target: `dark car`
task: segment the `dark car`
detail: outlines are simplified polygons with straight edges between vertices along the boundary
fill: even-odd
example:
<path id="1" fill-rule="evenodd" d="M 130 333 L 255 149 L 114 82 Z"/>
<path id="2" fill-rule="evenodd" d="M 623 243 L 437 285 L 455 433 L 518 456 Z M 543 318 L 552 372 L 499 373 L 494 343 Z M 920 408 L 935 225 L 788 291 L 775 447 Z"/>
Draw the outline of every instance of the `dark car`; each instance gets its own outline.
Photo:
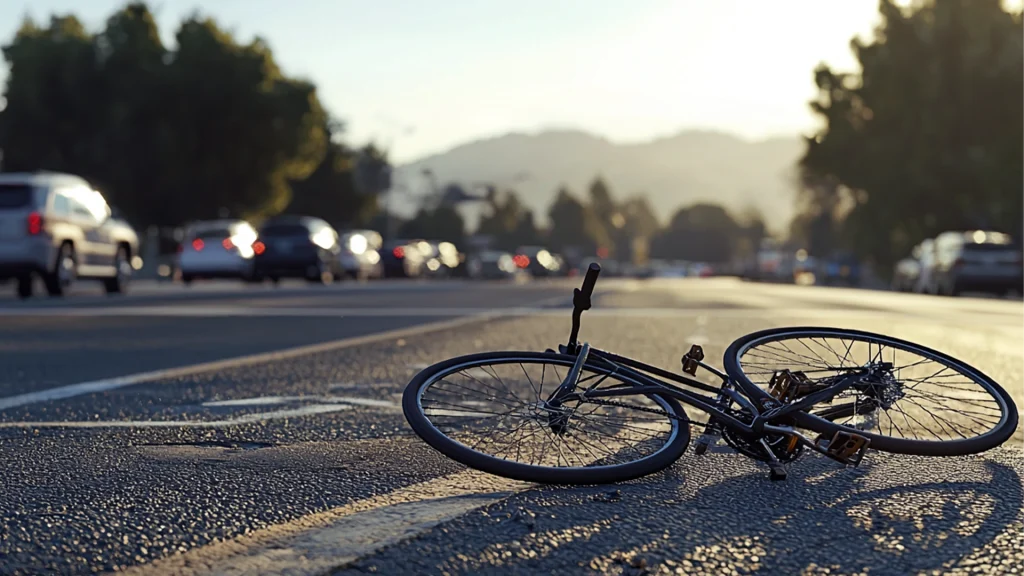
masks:
<path id="1" fill-rule="evenodd" d="M 469 277 L 476 279 L 487 279 L 504 280 L 514 278 L 519 271 L 512 254 L 501 251 L 486 250 L 467 256 L 466 265 Z"/>
<path id="2" fill-rule="evenodd" d="M 527 272 L 534 277 L 550 277 L 559 274 L 559 262 L 547 249 L 541 246 L 522 246 L 517 249 L 513 258 L 517 266 Z"/>
<path id="3" fill-rule="evenodd" d="M 449 242 L 441 242 L 427 241 L 426 245 L 425 256 L 426 275 L 438 278 L 449 278 L 457 276 L 462 273 L 460 268 L 465 256 L 459 252 L 455 245 Z"/>
<path id="4" fill-rule="evenodd" d="M 412 278 L 422 276 L 430 247 L 426 242 L 417 240 L 400 240 L 399 239 L 384 242 L 380 255 L 384 278 Z"/>
<path id="5" fill-rule="evenodd" d="M 275 218 L 267 221 L 259 230 L 257 240 L 253 245 L 253 279 L 257 281 L 267 278 L 275 282 L 282 278 L 303 278 L 311 282 L 329 283 L 342 276 L 339 237 L 335 229 L 321 219 L 301 216 Z"/>
<path id="6" fill-rule="evenodd" d="M 854 255 L 846 253 L 841 253 L 819 262 L 821 284 L 829 286 L 842 286 L 855 287 L 860 286 L 861 280 L 861 268 L 860 263 Z"/>

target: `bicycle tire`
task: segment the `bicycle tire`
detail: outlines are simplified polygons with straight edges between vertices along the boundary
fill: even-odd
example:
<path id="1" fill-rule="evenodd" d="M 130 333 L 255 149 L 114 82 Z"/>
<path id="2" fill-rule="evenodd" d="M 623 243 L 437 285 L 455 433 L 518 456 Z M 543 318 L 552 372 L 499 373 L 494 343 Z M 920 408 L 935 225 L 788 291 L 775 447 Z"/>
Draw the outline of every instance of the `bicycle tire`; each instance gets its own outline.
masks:
<path id="1" fill-rule="evenodd" d="M 930 441 L 900 439 L 872 433 L 841 425 L 807 412 L 798 412 L 792 416 L 798 426 L 829 436 L 839 431 L 855 433 L 870 438 L 870 447 L 875 450 L 900 454 L 927 456 L 957 456 L 981 453 L 1003 444 L 1015 433 L 1018 423 L 1018 412 L 1012 397 L 997 383 L 979 370 L 949 355 L 909 341 L 869 332 L 847 329 L 812 327 L 792 327 L 767 329 L 743 336 L 732 342 L 725 352 L 723 362 L 726 373 L 741 386 L 751 399 L 758 402 L 772 398 L 768 392 L 753 382 L 746 374 L 739 363 L 744 351 L 759 343 L 768 343 L 780 340 L 785 336 L 799 334 L 823 337 L 840 337 L 844 335 L 851 337 L 869 338 L 919 352 L 944 360 L 974 379 L 975 383 L 986 386 L 995 400 L 1001 401 L 1002 417 L 999 423 L 992 429 L 980 436 L 960 440 Z"/>
<path id="2" fill-rule="evenodd" d="M 621 464 L 574 468 L 533 465 L 514 462 L 479 452 L 449 437 L 435 427 L 424 413 L 420 400 L 422 389 L 447 373 L 455 373 L 455 368 L 477 365 L 502 360 L 510 361 L 525 360 L 571 367 L 575 360 L 574 356 L 545 352 L 500 351 L 474 354 L 452 358 L 435 364 L 421 371 L 410 382 L 403 393 L 403 412 L 414 432 L 431 447 L 448 457 L 467 466 L 488 473 L 516 480 L 545 484 L 578 485 L 605 484 L 625 481 L 655 473 L 673 464 L 687 449 L 691 436 L 685 412 L 677 400 L 666 395 L 648 395 L 677 417 L 674 436 L 657 452 L 645 458 Z M 584 370 L 600 374 L 613 374 L 608 368 L 587 363 Z M 618 373 L 617 380 L 629 380 Z"/>

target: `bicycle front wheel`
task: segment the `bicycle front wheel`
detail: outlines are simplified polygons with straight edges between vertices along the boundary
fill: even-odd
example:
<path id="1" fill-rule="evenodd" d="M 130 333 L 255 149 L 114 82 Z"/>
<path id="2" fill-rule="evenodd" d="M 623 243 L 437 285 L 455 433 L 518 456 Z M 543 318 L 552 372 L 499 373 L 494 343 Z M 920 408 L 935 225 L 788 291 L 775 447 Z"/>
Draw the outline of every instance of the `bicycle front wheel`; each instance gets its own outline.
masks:
<path id="1" fill-rule="evenodd" d="M 555 484 L 601 484 L 628 480 L 656 472 L 672 464 L 685 452 L 691 436 L 684 411 L 675 399 L 661 394 L 627 394 L 627 389 L 641 384 L 605 367 L 588 364 L 582 370 L 579 383 L 581 389 L 621 388 L 625 394 L 593 401 L 572 401 L 554 409 L 545 402 L 574 364 L 574 356 L 550 353 L 522 352 L 490 352 L 449 359 L 424 369 L 408 384 L 403 397 L 403 412 L 414 431 L 428 444 L 450 458 L 475 469 L 516 480 Z"/>

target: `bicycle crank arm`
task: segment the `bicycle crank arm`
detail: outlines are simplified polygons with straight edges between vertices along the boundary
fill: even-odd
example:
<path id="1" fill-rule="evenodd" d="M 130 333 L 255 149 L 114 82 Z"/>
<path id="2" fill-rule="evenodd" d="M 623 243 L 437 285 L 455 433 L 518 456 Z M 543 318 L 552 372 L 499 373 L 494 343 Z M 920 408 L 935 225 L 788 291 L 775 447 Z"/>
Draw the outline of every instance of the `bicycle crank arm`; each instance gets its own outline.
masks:
<path id="1" fill-rule="evenodd" d="M 822 442 L 820 437 L 817 441 L 813 441 L 790 427 L 765 424 L 764 431 L 783 435 L 821 454 L 846 465 L 858 467 L 870 444 L 870 439 L 850 432 L 837 431 L 832 440 L 827 442 Z"/>

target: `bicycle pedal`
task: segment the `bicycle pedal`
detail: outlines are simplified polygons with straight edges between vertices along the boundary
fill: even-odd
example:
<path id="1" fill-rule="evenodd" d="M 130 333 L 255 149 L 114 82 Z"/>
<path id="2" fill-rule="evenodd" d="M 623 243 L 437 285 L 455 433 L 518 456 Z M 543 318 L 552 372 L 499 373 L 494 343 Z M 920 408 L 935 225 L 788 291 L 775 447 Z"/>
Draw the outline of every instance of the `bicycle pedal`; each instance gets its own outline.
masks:
<path id="1" fill-rule="evenodd" d="M 695 444 L 694 450 L 694 454 L 699 456 L 707 452 L 708 449 L 717 443 L 719 435 L 715 433 L 705 433 L 700 436 Z"/>
<path id="2" fill-rule="evenodd" d="M 788 472 L 784 464 L 777 462 L 772 462 L 768 464 L 770 469 L 769 478 L 773 481 L 781 481 L 786 480 Z"/>
<path id="3" fill-rule="evenodd" d="M 691 346 L 691 350 L 682 357 L 682 368 L 683 372 L 691 375 L 695 375 L 700 363 L 705 357 L 701 346 L 695 344 Z"/>
<path id="4" fill-rule="evenodd" d="M 824 441 L 824 436 L 819 436 L 816 441 L 817 445 L 825 450 L 826 455 L 846 465 L 859 466 L 870 444 L 870 439 L 857 434 L 841 431 L 837 431 L 829 442 Z"/>

